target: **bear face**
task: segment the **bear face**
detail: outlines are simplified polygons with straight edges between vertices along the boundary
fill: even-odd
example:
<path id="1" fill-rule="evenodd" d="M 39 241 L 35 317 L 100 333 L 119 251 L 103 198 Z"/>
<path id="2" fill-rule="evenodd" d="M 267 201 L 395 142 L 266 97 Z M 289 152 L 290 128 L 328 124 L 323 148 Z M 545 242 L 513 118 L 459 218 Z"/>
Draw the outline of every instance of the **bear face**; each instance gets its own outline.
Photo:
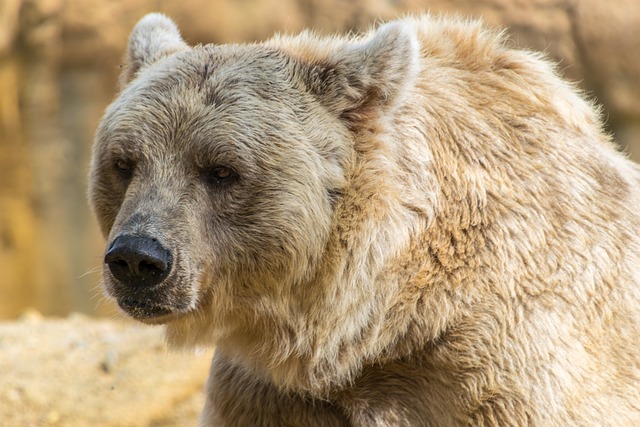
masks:
<path id="1" fill-rule="evenodd" d="M 241 48 L 229 55 L 215 47 L 204 47 L 194 51 L 184 52 L 145 72 L 145 78 L 131 83 L 109 110 L 98 133 L 93 197 L 102 227 L 111 243 L 123 236 L 143 236 L 155 239 L 172 255 L 172 270 L 162 282 L 152 286 L 132 285 L 115 277 L 111 270 L 105 271 L 107 288 L 126 312 L 141 320 L 152 319 L 156 313 L 189 311 L 212 291 L 201 284 L 216 277 L 245 277 L 268 285 L 303 280 L 312 270 L 326 242 L 331 217 L 332 203 L 344 180 L 342 173 L 348 154 L 335 143 L 346 136 L 321 134 L 305 128 L 311 117 L 319 118 L 310 96 L 293 85 L 283 55 L 254 48 Z M 283 69 L 282 75 L 266 81 L 267 69 Z M 298 101 L 295 105 L 287 104 L 279 94 Z M 282 292 L 278 288 L 266 292 Z"/>
<path id="2" fill-rule="evenodd" d="M 388 66 L 384 62 L 367 64 L 367 56 L 391 60 L 392 64 L 416 54 L 413 39 L 395 28 L 380 29 L 380 37 L 355 43 L 329 55 L 309 54 L 296 56 L 269 45 L 187 47 L 171 21 L 157 13 L 142 20 L 131 35 L 128 62 L 123 73 L 124 88 L 105 114 L 96 136 L 91 176 L 90 198 L 108 244 L 104 269 L 105 287 L 124 311 L 140 321 L 164 324 L 207 306 L 222 331 L 235 318 L 247 317 L 241 306 L 265 306 L 265 311 L 291 304 L 294 288 L 311 282 L 326 248 L 333 221 L 334 211 L 344 187 L 353 156 L 353 117 L 376 108 L 390 108 L 411 73 L 411 59 L 399 67 Z M 311 300 L 327 291 L 305 288 L 303 297 Z"/>

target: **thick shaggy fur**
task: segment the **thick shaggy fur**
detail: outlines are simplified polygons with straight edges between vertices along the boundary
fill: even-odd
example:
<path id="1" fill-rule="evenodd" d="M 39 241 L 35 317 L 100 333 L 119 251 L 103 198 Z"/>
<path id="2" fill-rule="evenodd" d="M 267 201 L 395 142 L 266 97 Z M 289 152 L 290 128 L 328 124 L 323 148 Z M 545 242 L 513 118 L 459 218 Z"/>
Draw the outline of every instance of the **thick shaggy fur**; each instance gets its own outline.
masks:
<path id="1" fill-rule="evenodd" d="M 201 425 L 308 426 L 374 426 L 640 425 L 640 169 L 618 152 L 604 132 L 596 109 L 556 74 L 552 66 L 538 55 L 511 49 L 501 36 L 470 21 L 422 16 L 391 22 L 359 37 L 320 38 L 310 33 L 275 38 L 262 44 L 188 47 L 169 18 L 155 14 L 145 17 L 132 32 L 121 94 L 108 109 L 96 135 L 89 196 L 108 242 L 125 233 L 151 236 L 171 250 L 175 261 L 169 277 L 151 289 L 138 289 L 117 281 L 105 266 L 105 287 L 130 315 L 148 323 L 166 323 L 168 341 L 175 346 L 217 345 Z M 222 166 L 234 173 L 231 180 L 210 179 L 211 171 Z M 158 317 L 149 307 L 161 307 L 167 314 Z"/>

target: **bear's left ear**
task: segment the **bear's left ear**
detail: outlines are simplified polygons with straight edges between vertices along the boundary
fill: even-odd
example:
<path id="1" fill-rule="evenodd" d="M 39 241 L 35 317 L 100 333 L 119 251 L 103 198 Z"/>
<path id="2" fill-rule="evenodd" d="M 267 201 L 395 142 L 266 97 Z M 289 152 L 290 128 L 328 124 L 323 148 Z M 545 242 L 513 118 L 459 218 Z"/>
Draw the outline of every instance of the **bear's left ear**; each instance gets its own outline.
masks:
<path id="1" fill-rule="evenodd" d="M 158 13 L 146 14 L 136 25 L 129 36 L 129 43 L 126 58 L 126 62 L 120 77 L 120 84 L 123 86 L 130 82 L 141 69 L 161 59 L 174 53 L 188 48 L 188 46 L 183 40 L 177 27 L 173 21 L 165 15 Z"/>
<path id="2" fill-rule="evenodd" d="M 300 58 L 300 75 L 306 88 L 328 109 L 340 117 L 349 121 L 355 120 L 373 109 L 391 110 L 395 107 L 415 83 L 419 65 L 419 44 L 413 28 L 406 26 L 401 20 L 380 26 L 370 38 L 344 44 L 334 49 L 323 49 L 325 54 L 306 52 L 306 58 Z"/>

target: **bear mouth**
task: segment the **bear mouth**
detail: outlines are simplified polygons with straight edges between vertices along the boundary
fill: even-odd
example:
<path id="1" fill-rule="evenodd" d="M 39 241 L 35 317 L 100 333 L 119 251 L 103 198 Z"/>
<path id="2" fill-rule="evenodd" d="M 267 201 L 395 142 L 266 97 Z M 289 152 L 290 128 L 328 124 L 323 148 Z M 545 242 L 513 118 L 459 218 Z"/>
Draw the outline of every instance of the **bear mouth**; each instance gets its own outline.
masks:
<path id="1" fill-rule="evenodd" d="M 118 280 L 111 272 L 109 268 L 105 266 L 104 277 L 104 285 L 108 295 L 112 297 L 123 312 L 130 317 L 143 323 L 156 325 L 168 323 L 188 313 L 194 309 L 195 303 L 191 290 L 188 286 L 181 285 L 184 281 L 180 280 L 175 276 L 168 277 L 157 285 L 142 287 L 137 284 Z"/>
<path id="2" fill-rule="evenodd" d="M 117 301 L 119 307 L 136 320 L 145 321 L 151 321 L 154 323 L 163 323 L 160 319 L 168 317 L 174 314 L 174 310 L 172 308 L 165 305 L 157 304 L 151 302 L 138 300 L 129 298 L 119 298 Z"/>

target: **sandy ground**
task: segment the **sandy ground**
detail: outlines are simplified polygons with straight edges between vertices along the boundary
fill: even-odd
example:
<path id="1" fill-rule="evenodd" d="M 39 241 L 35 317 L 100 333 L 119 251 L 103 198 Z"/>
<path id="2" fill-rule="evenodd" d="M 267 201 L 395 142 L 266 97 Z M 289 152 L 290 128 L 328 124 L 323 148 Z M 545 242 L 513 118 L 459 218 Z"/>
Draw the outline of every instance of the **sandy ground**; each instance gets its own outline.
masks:
<path id="1" fill-rule="evenodd" d="M 8 427 L 35 427 L 46 426 L 83 427 L 140 426 L 151 427 L 194 426 L 204 400 L 203 391 L 212 352 L 208 351 L 200 354 L 169 352 L 164 344 L 162 328 L 121 321 L 94 319 L 80 315 L 72 315 L 64 319 L 43 319 L 36 313 L 32 313 L 15 322 L 0 322 L 0 425 Z"/>

